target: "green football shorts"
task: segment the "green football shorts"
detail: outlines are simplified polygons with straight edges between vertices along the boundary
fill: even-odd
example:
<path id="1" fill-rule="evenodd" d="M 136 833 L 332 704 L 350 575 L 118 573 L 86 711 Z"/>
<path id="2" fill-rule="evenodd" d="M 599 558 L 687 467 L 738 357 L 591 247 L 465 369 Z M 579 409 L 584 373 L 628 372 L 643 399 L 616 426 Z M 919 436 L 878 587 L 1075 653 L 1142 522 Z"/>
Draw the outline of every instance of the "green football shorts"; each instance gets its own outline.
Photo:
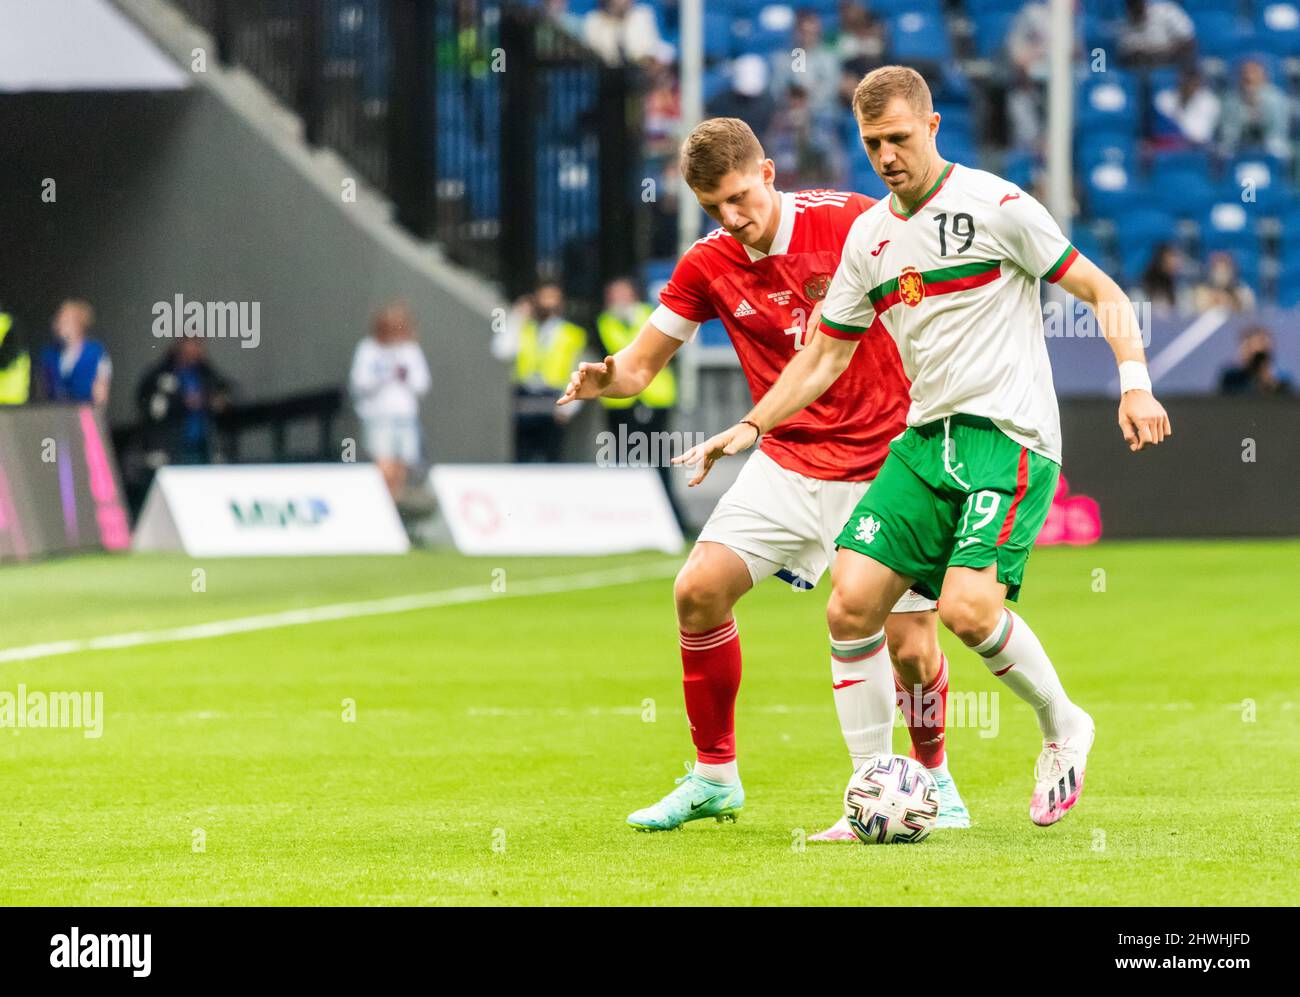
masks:
<path id="1" fill-rule="evenodd" d="M 914 580 L 913 588 L 929 598 L 938 599 L 946 569 L 951 566 L 985 567 L 996 563 L 998 580 L 1008 586 L 1008 599 L 1017 600 L 1030 550 L 1046 518 L 1056 490 L 1060 469 L 1057 463 L 1016 443 L 986 418 L 961 414 L 904 431 L 893 443 L 884 464 L 837 538 L 837 546 L 855 550 Z"/>

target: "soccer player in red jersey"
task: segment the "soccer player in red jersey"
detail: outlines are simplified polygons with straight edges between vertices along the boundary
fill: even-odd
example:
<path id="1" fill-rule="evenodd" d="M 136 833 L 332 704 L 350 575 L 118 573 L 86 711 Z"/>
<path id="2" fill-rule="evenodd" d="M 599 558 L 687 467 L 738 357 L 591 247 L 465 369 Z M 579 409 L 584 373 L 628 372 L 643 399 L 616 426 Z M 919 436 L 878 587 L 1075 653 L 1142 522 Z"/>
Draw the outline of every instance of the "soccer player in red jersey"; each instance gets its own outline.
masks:
<path id="1" fill-rule="evenodd" d="M 733 819 L 745 802 L 736 762 L 734 708 L 741 672 L 740 640 L 732 608 L 759 580 L 774 574 L 806 587 L 815 584 L 834 557 L 834 540 L 886 457 L 890 441 L 905 430 L 909 386 L 890 338 L 875 337 L 856 352 L 848 371 L 811 406 L 767 435 L 709 518 L 675 583 L 686 708 L 697 753 L 696 765 L 663 800 L 628 816 L 628 824 L 643 830 L 666 830 L 700 818 Z M 841 250 L 853 221 L 875 201 L 863 195 L 831 190 L 780 192 L 775 187 L 775 170 L 751 129 L 737 118 L 714 118 L 701 123 L 683 143 L 681 170 L 704 210 L 721 226 L 696 242 L 679 261 L 656 309 L 631 345 L 598 363 L 581 363 L 559 403 L 601 396 L 637 396 L 706 319 L 719 317 L 727 329 L 756 403 L 815 330 L 817 308 L 839 263 Z M 891 752 L 892 724 L 870 725 L 880 703 L 898 700 L 908 724 L 914 755 L 930 768 L 941 788 L 940 826 L 966 827 L 970 819 L 946 767 L 943 726 L 947 700 L 947 666 L 937 644 L 935 602 L 909 591 L 896 605 L 886 627 L 887 640 L 831 642 L 833 692 L 843 734 L 855 768 L 872 755 Z M 854 840 L 844 819 L 812 840 Z M 876 666 L 886 644 L 895 664 L 893 671 Z"/>

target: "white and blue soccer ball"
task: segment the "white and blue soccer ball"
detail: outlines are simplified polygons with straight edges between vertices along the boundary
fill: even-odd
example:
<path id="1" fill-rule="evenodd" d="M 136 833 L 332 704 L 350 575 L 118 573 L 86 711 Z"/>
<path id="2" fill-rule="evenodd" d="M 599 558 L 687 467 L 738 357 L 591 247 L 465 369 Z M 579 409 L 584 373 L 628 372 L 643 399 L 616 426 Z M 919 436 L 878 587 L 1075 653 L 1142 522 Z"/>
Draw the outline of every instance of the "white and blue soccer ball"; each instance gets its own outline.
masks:
<path id="1" fill-rule="evenodd" d="M 933 776 L 920 762 L 904 755 L 876 755 L 864 762 L 850 779 L 844 795 L 845 814 L 851 829 L 863 843 L 915 843 L 924 840 L 935 827 L 939 813 L 939 788 Z"/>

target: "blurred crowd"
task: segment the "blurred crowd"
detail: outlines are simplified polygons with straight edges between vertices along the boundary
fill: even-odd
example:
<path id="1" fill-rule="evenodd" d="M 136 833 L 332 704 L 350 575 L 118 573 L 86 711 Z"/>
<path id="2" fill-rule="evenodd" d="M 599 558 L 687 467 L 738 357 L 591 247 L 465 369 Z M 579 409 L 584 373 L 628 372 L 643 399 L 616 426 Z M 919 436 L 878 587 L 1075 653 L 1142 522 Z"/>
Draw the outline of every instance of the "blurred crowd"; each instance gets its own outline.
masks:
<path id="1" fill-rule="evenodd" d="M 1300 0 L 1076 0 L 1074 24 L 1076 245 L 1135 289 L 1163 270 L 1177 287 L 1162 296 L 1163 305 L 1186 313 L 1209 297 L 1239 309 L 1267 303 L 1300 304 L 1300 253 L 1279 234 L 1300 222 L 1300 192 L 1295 175 L 1300 99 Z M 757 131 L 788 190 L 826 185 L 880 196 L 883 191 L 862 151 L 849 107 L 850 92 L 862 75 L 881 64 L 902 60 L 927 75 L 942 117 L 939 148 L 951 160 L 997 172 L 1040 194 L 1046 139 L 1046 92 L 1050 14 L 1046 0 L 925 0 L 893 5 L 874 0 L 805 0 L 789 4 L 750 0 L 705 4 L 705 113 L 742 117 Z M 667 261 L 676 253 L 677 180 L 675 150 L 682 134 L 676 0 L 545 0 L 549 14 L 611 63 L 636 63 L 645 76 L 646 175 L 655 179 L 650 257 Z"/>

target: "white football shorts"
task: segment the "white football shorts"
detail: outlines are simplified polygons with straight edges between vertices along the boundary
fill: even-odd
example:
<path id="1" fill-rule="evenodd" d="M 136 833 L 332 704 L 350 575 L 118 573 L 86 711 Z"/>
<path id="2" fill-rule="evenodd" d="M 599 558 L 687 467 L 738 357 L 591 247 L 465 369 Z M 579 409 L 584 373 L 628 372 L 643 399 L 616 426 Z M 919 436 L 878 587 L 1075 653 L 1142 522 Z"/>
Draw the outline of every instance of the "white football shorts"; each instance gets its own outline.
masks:
<path id="1" fill-rule="evenodd" d="M 835 556 L 835 540 L 869 486 L 869 481 L 840 482 L 815 479 L 787 470 L 759 449 L 750 458 L 731 487 L 724 493 L 697 539 L 719 543 L 734 551 L 746 563 L 755 584 L 773 574 L 799 587 L 810 588 L 818 582 Z M 916 612 L 934 609 L 937 603 L 908 590 L 894 607 L 893 612 Z"/>

